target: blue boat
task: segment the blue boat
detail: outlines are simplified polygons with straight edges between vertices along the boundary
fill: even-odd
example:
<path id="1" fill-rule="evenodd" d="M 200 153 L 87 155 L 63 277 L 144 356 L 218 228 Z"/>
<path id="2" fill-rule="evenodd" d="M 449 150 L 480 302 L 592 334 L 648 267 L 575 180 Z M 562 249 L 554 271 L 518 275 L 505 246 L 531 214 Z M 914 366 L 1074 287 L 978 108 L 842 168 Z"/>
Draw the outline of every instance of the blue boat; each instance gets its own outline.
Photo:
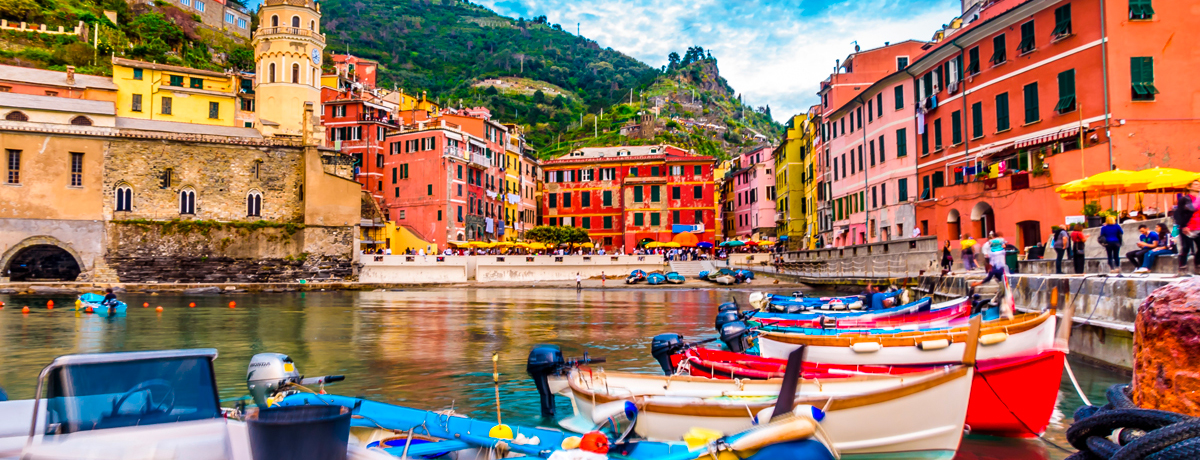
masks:
<path id="1" fill-rule="evenodd" d="M 534 458 L 545 458 L 562 449 L 563 441 L 579 435 L 554 429 L 510 426 L 512 439 L 502 439 L 488 436 L 496 431 L 502 431 L 495 422 L 477 420 L 450 413 L 427 411 L 345 396 L 300 393 L 287 396 L 275 404 L 280 406 L 337 405 L 352 410 L 351 435 L 363 438 L 383 438 L 366 444 L 368 448 L 380 448 L 392 456 L 414 458 L 436 458 L 471 449 L 482 453 L 501 444 L 511 452 Z M 709 457 L 711 448 L 722 446 L 737 446 L 739 440 L 747 440 L 772 426 L 765 425 L 740 433 L 734 434 L 692 450 L 684 442 L 655 442 L 639 440 L 613 443 L 609 453 L 632 459 L 688 460 Z M 753 455 L 741 457 L 750 460 L 784 459 L 789 460 L 830 460 L 834 458 L 824 443 L 810 437 L 805 439 L 785 441 L 764 447 Z"/>
<path id="2" fill-rule="evenodd" d="M 677 272 L 672 271 L 666 274 L 666 282 L 673 284 L 682 284 L 686 281 L 684 277 Z"/>
<path id="3" fill-rule="evenodd" d="M 635 284 L 646 279 L 647 276 L 645 271 L 638 269 L 632 271 L 630 275 L 626 279 L 626 284 Z"/>
<path id="4" fill-rule="evenodd" d="M 663 284 L 667 280 L 666 276 L 661 273 L 655 272 L 647 275 L 647 280 L 650 285 L 658 285 Z"/>
<path id="5" fill-rule="evenodd" d="M 750 280 L 754 279 L 754 274 L 752 271 L 745 269 L 739 269 L 734 272 L 737 277 L 741 280 Z"/>
<path id="6" fill-rule="evenodd" d="M 127 306 L 124 302 L 117 300 L 114 308 L 104 304 L 104 296 L 96 293 L 86 293 L 79 296 L 76 309 L 85 311 L 90 307 L 92 313 L 102 317 L 106 317 L 110 316 L 110 309 L 112 310 L 112 316 L 126 316 Z"/>
<path id="7" fill-rule="evenodd" d="M 709 271 L 705 270 L 703 270 L 698 273 L 697 278 L 701 280 L 708 280 Z"/>

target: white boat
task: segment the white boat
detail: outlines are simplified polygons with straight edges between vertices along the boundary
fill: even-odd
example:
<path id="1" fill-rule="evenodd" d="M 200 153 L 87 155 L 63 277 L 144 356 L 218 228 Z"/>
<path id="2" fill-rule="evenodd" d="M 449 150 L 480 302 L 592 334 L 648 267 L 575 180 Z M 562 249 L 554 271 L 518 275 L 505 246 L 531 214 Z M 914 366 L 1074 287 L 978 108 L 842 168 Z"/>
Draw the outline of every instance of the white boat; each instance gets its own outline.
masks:
<path id="1" fill-rule="evenodd" d="M 843 455 L 889 455 L 898 458 L 952 458 L 961 439 L 974 370 L 969 366 L 954 365 L 931 371 L 901 376 L 862 376 L 828 381 L 801 380 L 795 405 L 810 405 L 827 411 L 822 426 L 837 450 Z M 567 378 L 577 415 L 568 420 L 593 420 L 592 409 L 598 405 L 620 400 L 632 400 L 639 410 L 634 430 L 640 436 L 653 440 L 677 440 L 694 426 L 732 433 L 751 427 L 760 411 L 775 405 L 783 379 L 753 381 L 719 380 L 685 376 L 672 377 L 622 373 L 582 372 L 576 369 Z M 587 428 L 563 424 L 569 429 Z"/>
<path id="2" fill-rule="evenodd" d="M 959 362 L 965 350 L 969 326 L 939 330 L 916 331 L 887 334 L 846 333 L 826 335 L 813 335 L 798 333 L 763 331 L 756 339 L 761 357 L 786 359 L 789 353 L 804 345 L 806 361 L 835 364 L 922 365 Z M 1053 309 L 1044 312 L 1021 314 L 1012 319 L 989 321 L 982 324 L 977 359 L 981 361 L 1004 358 L 1036 356 L 1042 352 L 1055 349 L 1054 335 L 1056 322 Z"/>

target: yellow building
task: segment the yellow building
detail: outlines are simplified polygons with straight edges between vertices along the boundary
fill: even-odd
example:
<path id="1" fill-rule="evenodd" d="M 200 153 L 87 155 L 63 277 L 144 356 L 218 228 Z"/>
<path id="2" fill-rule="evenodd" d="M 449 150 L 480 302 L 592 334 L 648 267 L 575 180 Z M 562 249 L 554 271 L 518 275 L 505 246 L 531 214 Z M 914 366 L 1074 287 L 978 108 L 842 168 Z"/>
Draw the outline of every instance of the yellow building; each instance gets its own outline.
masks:
<path id="1" fill-rule="evenodd" d="M 805 222 L 803 247 L 807 249 L 815 249 L 820 228 L 819 227 L 818 211 L 819 195 L 818 190 L 820 182 L 818 178 L 818 172 L 820 168 L 818 154 L 821 150 L 821 139 L 819 135 L 819 128 L 822 123 L 819 106 L 810 107 L 809 113 L 802 125 L 803 147 L 806 154 L 802 156 L 804 175 L 802 182 L 803 186 L 803 203 L 801 211 Z"/>
<path id="2" fill-rule="evenodd" d="M 118 117 L 222 126 L 235 126 L 237 106 L 236 77 L 222 73 L 113 57 L 113 81 L 118 89 L 116 105 Z"/>
<path id="3" fill-rule="evenodd" d="M 714 169 L 713 173 L 714 181 L 714 193 L 715 197 L 714 202 L 714 239 L 719 241 L 725 238 L 724 232 L 726 227 L 725 219 L 730 218 L 725 214 L 727 209 L 731 211 L 733 208 L 727 208 L 725 204 L 731 200 L 733 196 L 731 190 L 727 193 L 725 185 L 726 180 L 726 176 L 732 169 L 736 169 L 735 163 L 731 160 L 717 160 L 714 164 Z"/>
<path id="4" fill-rule="evenodd" d="M 259 28 L 255 31 L 252 43 L 256 61 L 256 110 L 260 129 L 267 137 L 286 136 L 293 137 L 310 136 L 323 143 L 323 130 L 320 125 L 321 77 L 321 63 L 326 37 L 320 33 L 320 4 L 310 0 L 265 0 L 259 10 Z"/>
<path id="5" fill-rule="evenodd" d="M 504 187 L 501 191 L 503 202 L 503 214 L 505 231 L 501 241 L 517 241 L 520 235 L 519 226 L 519 206 L 522 197 L 521 188 L 521 147 L 522 141 L 518 125 L 507 125 L 510 129 L 509 134 L 505 135 L 505 154 L 504 158 L 505 174 Z"/>
<path id="6" fill-rule="evenodd" d="M 786 246 L 789 250 L 807 249 L 812 247 L 812 238 L 815 234 L 809 224 L 815 222 L 815 183 L 812 179 L 813 164 L 812 145 L 815 124 L 810 122 L 806 114 L 792 116 L 786 126 L 786 139 L 773 151 L 776 173 L 776 214 L 777 236 L 787 241 Z"/>

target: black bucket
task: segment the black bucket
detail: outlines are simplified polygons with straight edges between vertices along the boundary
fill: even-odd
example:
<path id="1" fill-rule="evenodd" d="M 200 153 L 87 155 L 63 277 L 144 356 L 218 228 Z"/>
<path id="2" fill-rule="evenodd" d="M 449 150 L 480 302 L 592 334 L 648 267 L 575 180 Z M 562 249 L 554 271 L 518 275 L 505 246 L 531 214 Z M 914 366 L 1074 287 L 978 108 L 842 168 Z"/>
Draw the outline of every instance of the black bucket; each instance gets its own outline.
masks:
<path id="1" fill-rule="evenodd" d="M 261 410 L 247 421 L 250 442 L 254 460 L 286 459 L 291 460 L 346 460 L 351 414 L 347 408 L 334 405 L 308 405 L 270 408 Z"/>

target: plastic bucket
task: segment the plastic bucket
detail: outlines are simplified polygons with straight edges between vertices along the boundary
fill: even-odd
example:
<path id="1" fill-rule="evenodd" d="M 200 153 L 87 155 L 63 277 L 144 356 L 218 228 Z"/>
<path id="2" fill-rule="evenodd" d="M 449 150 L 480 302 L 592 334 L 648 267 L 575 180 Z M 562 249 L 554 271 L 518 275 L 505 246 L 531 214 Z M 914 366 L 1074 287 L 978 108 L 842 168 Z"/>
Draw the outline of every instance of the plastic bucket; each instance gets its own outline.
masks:
<path id="1" fill-rule="evenodd" d="M 247 419 L 249 437 L 254 460 L 286 459 L 291 460 L 346 460 L 351 414 L 346 407 L 331 405 L 309 405 L 280 407 L 260 410 L 257 415 Z"/>

